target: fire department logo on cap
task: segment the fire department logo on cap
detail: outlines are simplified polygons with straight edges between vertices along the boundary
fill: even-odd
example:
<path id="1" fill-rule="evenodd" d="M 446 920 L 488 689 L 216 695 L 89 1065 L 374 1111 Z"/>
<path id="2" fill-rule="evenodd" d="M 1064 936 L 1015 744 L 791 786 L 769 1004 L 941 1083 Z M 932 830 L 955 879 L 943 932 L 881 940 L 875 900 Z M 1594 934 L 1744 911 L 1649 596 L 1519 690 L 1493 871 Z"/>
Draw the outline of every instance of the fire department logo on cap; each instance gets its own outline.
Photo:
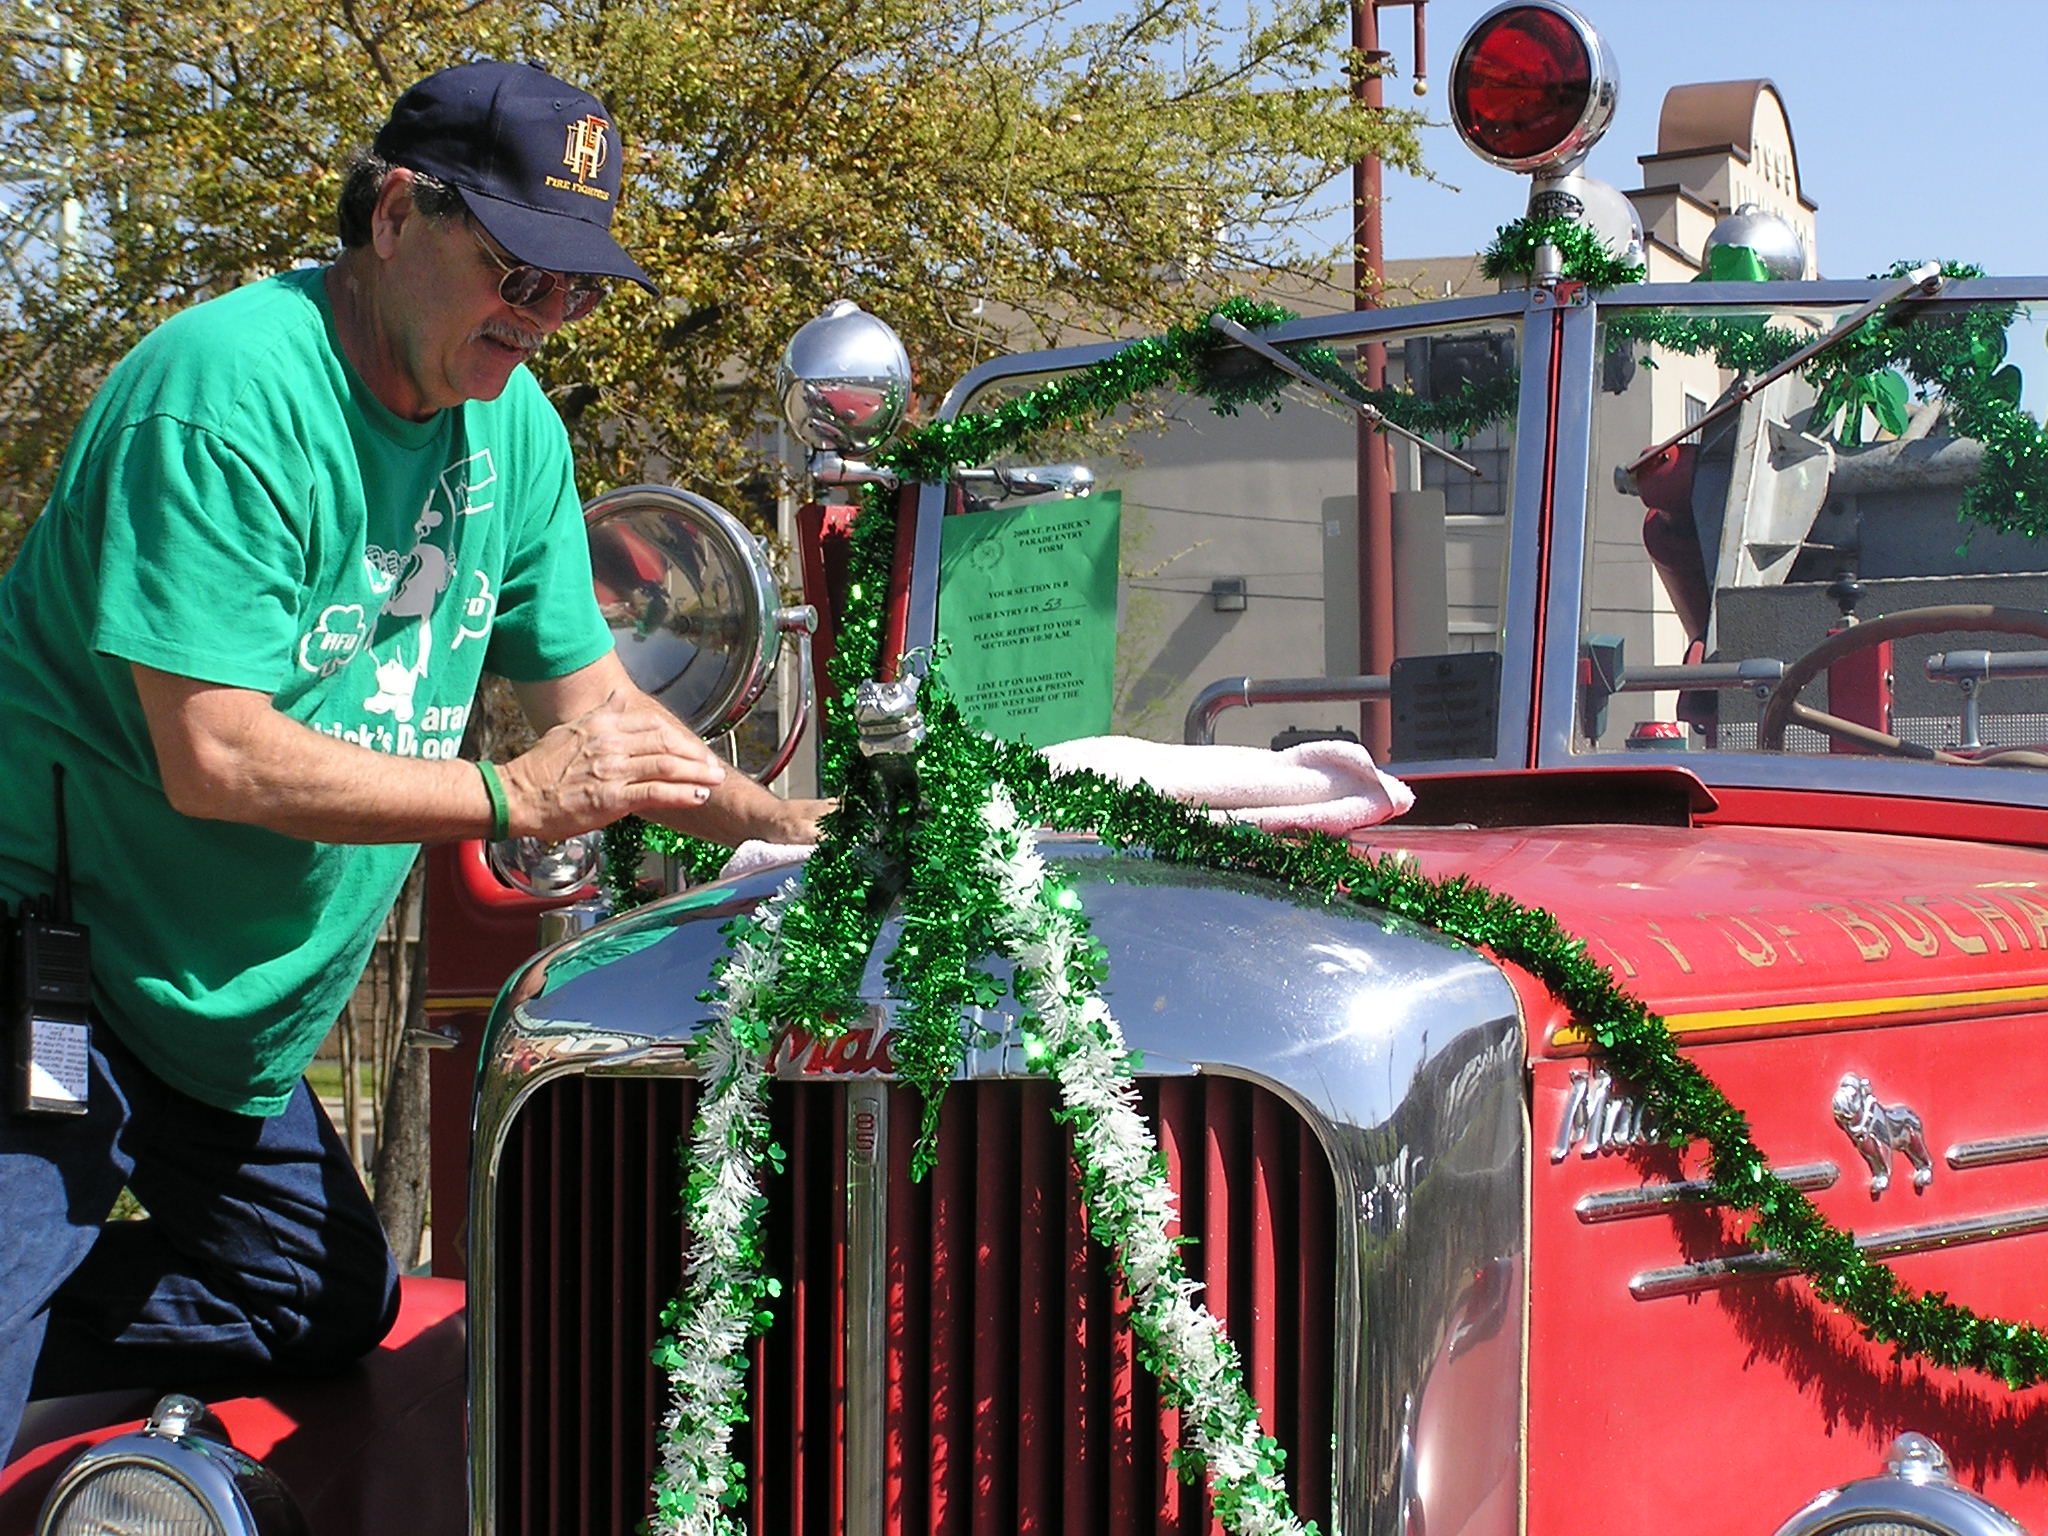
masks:
<path id="1" fill-rule="evenodd" d="M 607 120 L 592 114 L 571 123 L 567 126 L 567 144 L 562 162 L 574 172 L 579 183 L 586 183 L 600 172 L 608 159 Z"/>

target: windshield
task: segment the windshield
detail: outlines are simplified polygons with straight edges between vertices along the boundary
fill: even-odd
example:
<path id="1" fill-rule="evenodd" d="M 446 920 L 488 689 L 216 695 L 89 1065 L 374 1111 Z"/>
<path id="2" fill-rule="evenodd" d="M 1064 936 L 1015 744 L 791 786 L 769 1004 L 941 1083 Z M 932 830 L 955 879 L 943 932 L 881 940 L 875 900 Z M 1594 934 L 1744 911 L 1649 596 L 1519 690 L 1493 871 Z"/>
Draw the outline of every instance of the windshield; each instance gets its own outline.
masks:
<path id="1" fill-rule="evenodd" d="M 1383 758 L 1436 762 L 1493 760 L 1497 752 L 1521 321 L 1499 319 L 1314 347 L 1289 346 L 1290 355 L 1382 386 L 1366 395 L 1444 453 L 1394 435 L 1367 434 L 1389 480 L 1391 515 L 1360 531 L 1361 415 L 1308 383 L 1290 382 L 1271 404 L 1244 404 L 1223 415 L 1207 395 L 1160 390 L 1140 396 L 1092 428 L 1034 447 L 1032 464 L 1001 461 L 963 476 L 946 519 L 937 627 L 948 648 L 947 675 L 968 713 L 989 729 L 1041 745 L 1102 734 L 1282 747 L 1331 736 L 1373 742 Z M 1362 634 L 1360 587 L 1378 549 L 1392 551 L 1390 635 Z M 962 402 L 965 410 L 987 411 L 1047 383 L 1041 374 L 1004 379 Z"/>
<path id="2" fill-rule="evenodd" d="M 2048 546 L 2027 531 L 2048 514 L 2048 468 L 2038 427 L 2048 395 L 2043 305 L 1906 303 L 1737 405 L 1731 396 L 1791 353 L 1838 328 L 1851 307 L 1603 309 L 1598 351 L 1606 386 L 1594 409 L 1573 752 L 1783 753 L 1855 774 L 1873 758 L 2048 769 Z M 1649 459 L 1644 450 L 1677 437 L 1670 450 Z"/>
<path id="3" fill-rule="evenodd" d="M 1503 297 L 1377 315 L 1287 327 L 1289 358 L 1342 388 L 1292 380 L 1269 403 L 1230 403 L 1231 347 L 1198 387 L 1141 394 L 1062 438 L 1034 440 L 1030 458 L 968 469 L 951 490 L 936 620 L 954 693 L 987 729 L 1039 745 L 1104 734 L 1282 748 L 1325 737 L 1357 738 L 1398 773 L 1679 755 L 1707 782 L 1858 787 L 1973 797 L 1999 793 L 1964 776 L 1990 766 L 2022 771 L 2017 791 L 2048 763 L 2048 412 L 2048 304 L 2034 284 L 1974 282 L 1859 319 L 1883 284 L 1772 285 L 1753 303 L 1732 284 L 1627 291 L 1630 303 Z M 1087 376 L 1038 359 L 962 398 L 962 411 L 989 411 Z M 1360 393 L 1422 439 L 1360 430 Z M 1374 456 L 1385 479 L 1380 511 L 1360 518 L 1361 479 Z"/>

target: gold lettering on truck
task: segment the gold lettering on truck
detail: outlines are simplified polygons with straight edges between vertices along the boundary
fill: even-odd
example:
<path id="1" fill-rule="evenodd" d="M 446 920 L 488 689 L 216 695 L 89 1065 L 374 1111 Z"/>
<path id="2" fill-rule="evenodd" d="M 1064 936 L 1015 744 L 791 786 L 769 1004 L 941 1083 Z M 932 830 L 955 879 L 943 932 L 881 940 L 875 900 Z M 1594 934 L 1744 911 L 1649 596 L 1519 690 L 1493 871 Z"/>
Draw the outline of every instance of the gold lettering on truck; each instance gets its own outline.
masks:
<path id="1" fill-rule="evenodd" d="M 1946 938 L 1965 954 L 1980 955 L 1986 953 L 1989 948 L 1988 942 L 1982 937 L 1958 933 L 1932 905 L 1937 898 L 1922 896 L 1909 896 L 1903 899 L 1906 904 L 1922 912 L 1938 926 Z M 2001 938 L 2000 943 L 2001 952 L 2006 946 Z"/>
<path id="2" fill-rule="evenodd" d="M 1974 894 L 1957 894 L 1953 899 L 1981 922 L 1997 944 L 2001 953 L 2009 949 L 1999 929 L 2001 924 L 2009 928 L 2020 949 L 2029 951 L 2033 946 L 2016 918 L 1993 900 Z"/>
<path id="3" fill-rule="evenodd" d="M 1713 915 L 1699 912 L 1698 917 L 1703 921 L 1727 925 L 1725 929 L 1738 929 L 1752 941 L 1748 945 L 1734 932 L 1725 932 L 1738 957 L 1751 966 L 1760 968 L 1776 965 L 1778 957 L 1777 947 L 1757 927 L 1742 917 L 1731 914 Z"/>
<path id="4" fill-rule="evenodd" d="M 2007 891 L 2003 897 L 2025 917 L 2031 929 L 2037 947 L 2048 948 L 2048 907 L 2028 893 L 2017 891 Z"/>
<path id="5" fill-rule="evenodd" d="M 1666 950 L 1676 961 L 1681 972 L 1685 974 L 1693 974 L 1694 968 L 1686 956 L 1671 939 L 1665 936 L 1660 924 L 1654 921 L 1650 921 L 1645 924 L 1646 935 Z"/>
<path id="6" fill-rule="evenodd" d="M 1867 918 L 1850 908 L 1829 902 L 1816 902 L 1813 909 L 1835 922 L 1856 945 L 1865 961 L 1872 962 L 1884 960 L 1891 954 L 1891 943 L 1882 930 Z"/>
<path id="7" fill-rule="evenodd" d="M 1907 911 L 1896 902 L 1872 900 L 1866 904 L 1893 932 L 1910 952 L 1923 958 L 1931 958 L 1939 951 L 1940 940 L 1931 927 L 1921 918 Z"/>

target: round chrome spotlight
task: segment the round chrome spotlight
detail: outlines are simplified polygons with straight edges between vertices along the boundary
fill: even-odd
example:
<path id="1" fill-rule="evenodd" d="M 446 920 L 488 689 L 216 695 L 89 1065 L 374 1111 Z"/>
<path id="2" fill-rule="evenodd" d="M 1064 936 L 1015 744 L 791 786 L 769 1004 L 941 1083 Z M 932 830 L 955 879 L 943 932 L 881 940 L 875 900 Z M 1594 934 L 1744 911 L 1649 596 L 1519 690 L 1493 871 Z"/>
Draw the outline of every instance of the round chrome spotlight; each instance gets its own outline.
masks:
<path id="1" fill-rule="evenodd" d="M 865 456 L 887 443 L 900 426 L 909 405 L 912 379 L 908 355 L 896 333 L 882 320 L 841 299 L 798 330 L 787 345 L 778 368 L 776 388 L 785 419 L 795 436 L 809 447 L 853 457 Z"/>
<path id="2" fill-rule="evenodd" d="M 779 585 L 758 539 L 733 516 L 701 496 L 665 486 L 641 485 L 601 494 L 586 502 L 584 510 L 597 600 L 614 636 L 617 652 L 633 681 L 703 736 L 720 734 L 739 722 L 767 687 L 781 643 Z"/>

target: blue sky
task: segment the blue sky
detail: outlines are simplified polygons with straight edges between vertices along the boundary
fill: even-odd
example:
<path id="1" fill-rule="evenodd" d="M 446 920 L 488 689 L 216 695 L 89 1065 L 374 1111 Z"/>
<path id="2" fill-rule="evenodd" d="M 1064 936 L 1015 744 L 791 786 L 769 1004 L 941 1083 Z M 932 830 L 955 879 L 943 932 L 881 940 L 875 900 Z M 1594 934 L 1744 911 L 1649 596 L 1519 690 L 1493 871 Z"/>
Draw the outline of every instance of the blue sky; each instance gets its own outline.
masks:
<path id="1" fill-rule="evenodd" d="M 1819 258 L 1824 277 L 1860 277 L 1902 258 L 1969 260 L 1996 274 L 2048 273 L 2048 10 L 2013 0 L 1586 0 L 1576 8 L 1605 34 L 1616 55 L 1622 84 L 1616 119 L 1588 162 L 1587 172 L 1625 190 L 1642 185 L 1637 155 L 1654 151 L 1659 110 L 1669 87 L 1686 82 L 1765 77 L 1775 82 L 1790 117 L 1804 191 L 1818 206 Z M 1384 229 L 1391 257 L 1445 256 L 1482 247 L 1499 225 L 1523 211 L 1525 179 L 1481 163 L 1446 126 L 1425 135 L 1426 163 L 1449 187 L 1388 173 Z M 1430 90 L 1420 105 L 1437 119 L 1446 118 L 1448 73 L 1460 40 L 1493 0 L 1428 0 Z M 1405 6 L 1382 10 L 1382 38 L 1402 73 L 1386 85 L 1389 103 L 1411 104 L 1412 24 Z"/>

